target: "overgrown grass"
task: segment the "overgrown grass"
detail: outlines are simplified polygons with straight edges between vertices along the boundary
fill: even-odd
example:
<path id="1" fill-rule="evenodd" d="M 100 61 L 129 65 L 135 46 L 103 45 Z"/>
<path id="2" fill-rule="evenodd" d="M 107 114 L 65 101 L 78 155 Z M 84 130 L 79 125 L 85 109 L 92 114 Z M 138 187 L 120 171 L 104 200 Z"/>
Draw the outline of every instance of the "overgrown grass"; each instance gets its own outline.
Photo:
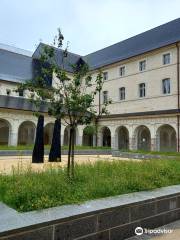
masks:
<path id="1" fill-rule="evenodd" d="M 15 146 L 0 145 L 0 150 L 31 150 L 33 149 L 33 145 L 19 145 L 15 147 Z M 101 150 L 112 149 L 109 147 L 100 147 L 84 146 L 75 146 L 75 149 L 78 150 L 85 150 L 94 149 Z M 68 148 L 68 146 L 62 146 L 62 150 L 67 150 Z M 50 145 L 45 145 L 45 149 L 50 149 Z"/>
<path id="2" fill-rule="evenodd" d="M 0 200 L 19 211 L 27 211 L 74 203 L 81 203 L 87 200 L 101 198 L 111 196 L 138 191 L 147 190 L 175 184 L 180 184 L 180 161 L 176 160 L 151 160 L 149 161 L 108 161 L 98 161 L 93 164 L 91 163 L 83 164 L 75 166 L 76 178 L 72 181 L 68 180 L 66 176 L 66 169 L 60 168 L 53 169 L 51 167 L 44 172 L 33 172 L 30 167 L 24 172 L 20 168 L 11 175 L 0 175 Z"/>

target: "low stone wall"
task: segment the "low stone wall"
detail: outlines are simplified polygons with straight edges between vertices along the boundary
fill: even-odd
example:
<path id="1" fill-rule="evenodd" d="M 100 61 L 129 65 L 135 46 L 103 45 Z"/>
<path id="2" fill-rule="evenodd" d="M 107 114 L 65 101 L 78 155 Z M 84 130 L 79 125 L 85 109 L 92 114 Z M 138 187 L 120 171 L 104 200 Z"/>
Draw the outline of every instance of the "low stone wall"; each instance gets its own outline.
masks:
<path id="1" fill-rule="evenodd" d="M 75 150 L 75 155 L 110 155 L 112 154 L 112 150 L 110 149 L 89 149 L 85 150 L 87 149 L 84 149 L 80 150 Z M 0 156 L 28 156 L 32 155 L 32 150 L 0 150 Z M 68 150 L 62 150 L 62 155 L 66 155 L 68 154 Z M 49 150 L 45 150 L 45 155 L 47 155 L 49 154 Z"/>
<path id="2" fill-rule="evenodd" d="M 24 213 L 18 213 L 14 210 L 9 208 L 4 204 L 0 204 L 0 239 L 9 240 L 81 240 L 118 240 L 125 239 L 134 235 L 136 227 L 139 227 L 152 229 L 180 219 L 180 185 L 177 185 L 154 190 L 128 194 L 97 200 L 90 201 L 80 205 L 70 205 L 52 208 L 39 211 L 35 211 Z"/>
<path id="3" fill-rule="evenodd" d="M 155 154 L 146 154 L 140 153 L 128 152 L 124 152 L 117 150 L 113 150 L 112 152 L 112 156 L 115 157 L 125 158 L 136 159 L 173 159 L 177 157 L 175 156 L 165 156 L 164 154 L 164 156 L 160 154 L 161 155 Z"/>

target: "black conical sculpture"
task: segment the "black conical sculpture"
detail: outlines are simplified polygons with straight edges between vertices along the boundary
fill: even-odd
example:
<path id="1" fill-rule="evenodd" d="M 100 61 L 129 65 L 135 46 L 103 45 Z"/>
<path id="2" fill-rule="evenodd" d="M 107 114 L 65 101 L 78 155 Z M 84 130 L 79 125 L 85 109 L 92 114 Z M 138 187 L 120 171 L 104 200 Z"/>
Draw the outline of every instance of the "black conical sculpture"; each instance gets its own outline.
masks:
<path id="1" fill-rule="evenodd" d="M 50 162 L 61 161 L 61 120 L 59 119 L 58 118 L 55 122 L 53 133 L 53 135 L 51 147 L 49 155 L 49 160 Z"/>
<path id="2" fill-rule="evenodd" d="M 43 163 L 44 161 L 44 116 L 40 115 L 38 118 L 38 120 L 36 132 L 36 137 L 33 151 L 32 158 L 32 163 Z"/>

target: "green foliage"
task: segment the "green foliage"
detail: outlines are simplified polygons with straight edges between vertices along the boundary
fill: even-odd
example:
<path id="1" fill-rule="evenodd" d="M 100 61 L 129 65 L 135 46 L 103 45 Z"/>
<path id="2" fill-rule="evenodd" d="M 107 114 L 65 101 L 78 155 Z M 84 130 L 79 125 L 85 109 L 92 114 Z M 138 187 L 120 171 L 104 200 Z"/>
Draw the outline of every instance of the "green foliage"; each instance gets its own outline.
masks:
<path id="1" fill-rule="evenodd" d="M 96 126 L 94 125 L 89 125 L 85 127 L 84 132 L 84 133 L 88 135 L 92 135 L 96 133 Z"/>
<path id="2" fill-rule="evenodd" d="M 67 178 L 66 169 L 60 168 L 50 168 L 43 172 L 33 172 L 30 167 L 25 171 L 20 168 L 15 170 L 14 171 L 13 175 L 0 175 L 0 200 L 19 211 L 27 211 L 34 210 L 67 204 L 77 203 L 81 203 L 87 200 L 100 198 L 133 192 L 147 190 L 171 185 L 180 184 L 180 160 L 175 160 L 123 161 L 113 160 L 115 161 L 98 161 L 93 164 L 89 163 L 74 166 L 77 173 L 73 181 Z"/>
<path id="3" fill-rule="evenodd" d="M 31 93 L 29 97 L 34 104 L 35 105 L 37 114 L 43 101 L 48 102 L 48 114 L 58 119 L 63 119 L 70 128 L 68 160 L 68 175 L 74 177 L 74 150 L 75 142 L 74 138 L 77 125 L 87 125 L 95 121 L 100 114 L 108 114 L 107 107 L 111 102 L 109 99 L 102 107 L 102 111 L 97 112 L 96 108 L 94 105 L 94 99 L 96 94 L 101 92 L 103 85 L 103 80 L 102 73 L 100 70 L 95 81 L 95 89 L 91 88 L 92 84 L 92 78 L 90 74 L 88 65 L 80 58 L 77 63 L 71 66 L 73 71 L 71 78 L 67 73 L 64 67 L 64 62 L 67 61 L 68 51 L 68 45 L 64 50 L 62 49 L 64 37 L 62 34 L 60 29 L 58 29 L 58 35 L 54 39 L 54 46 L 49 46 L 45 45 L 41 52 L 40 59 L 36 61 L 39 65 L 38 74 L 35 74 L 36 77 L 32 80 L 20 85 L 18 89 L 27 89 Z M 56 77 L 56 84 L 51 86 L 47 84 L 48 77 L 52 75 Z M 62 63 L 57 62 L 57 53 L 56 55 L 57 48 L 62 57 Z"/>

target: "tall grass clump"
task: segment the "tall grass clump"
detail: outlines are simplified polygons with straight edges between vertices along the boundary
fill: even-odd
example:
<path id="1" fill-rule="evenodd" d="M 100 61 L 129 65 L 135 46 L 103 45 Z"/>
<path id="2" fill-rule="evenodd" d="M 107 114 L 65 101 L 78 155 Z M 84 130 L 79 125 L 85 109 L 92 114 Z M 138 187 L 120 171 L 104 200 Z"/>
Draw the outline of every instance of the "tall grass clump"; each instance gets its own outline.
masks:
<path id="1" fill-rule="evenodd" d="M 0 175 L 0 200 L 19 211 L 29 211 L 67 204 L 77 203 L 81 203 L 87 200 L 100 198 L 138 191 L 148 190 L 171 185 L 180 184 L 180 161 L 176 160 L 162 160 L 128 161 L 104 161 L 98 161 L 94 163 L 89 163 L 79 164 L 75 166 L 75 172 L 76 174 L 74 180 L 67 179 L 66 169 L 61 167 L 55 168 L 50 167 L 44 171 L 40 172 L 34 172 L 31 168 L 23 169 L 14 169 L 12 175 Z"/>

